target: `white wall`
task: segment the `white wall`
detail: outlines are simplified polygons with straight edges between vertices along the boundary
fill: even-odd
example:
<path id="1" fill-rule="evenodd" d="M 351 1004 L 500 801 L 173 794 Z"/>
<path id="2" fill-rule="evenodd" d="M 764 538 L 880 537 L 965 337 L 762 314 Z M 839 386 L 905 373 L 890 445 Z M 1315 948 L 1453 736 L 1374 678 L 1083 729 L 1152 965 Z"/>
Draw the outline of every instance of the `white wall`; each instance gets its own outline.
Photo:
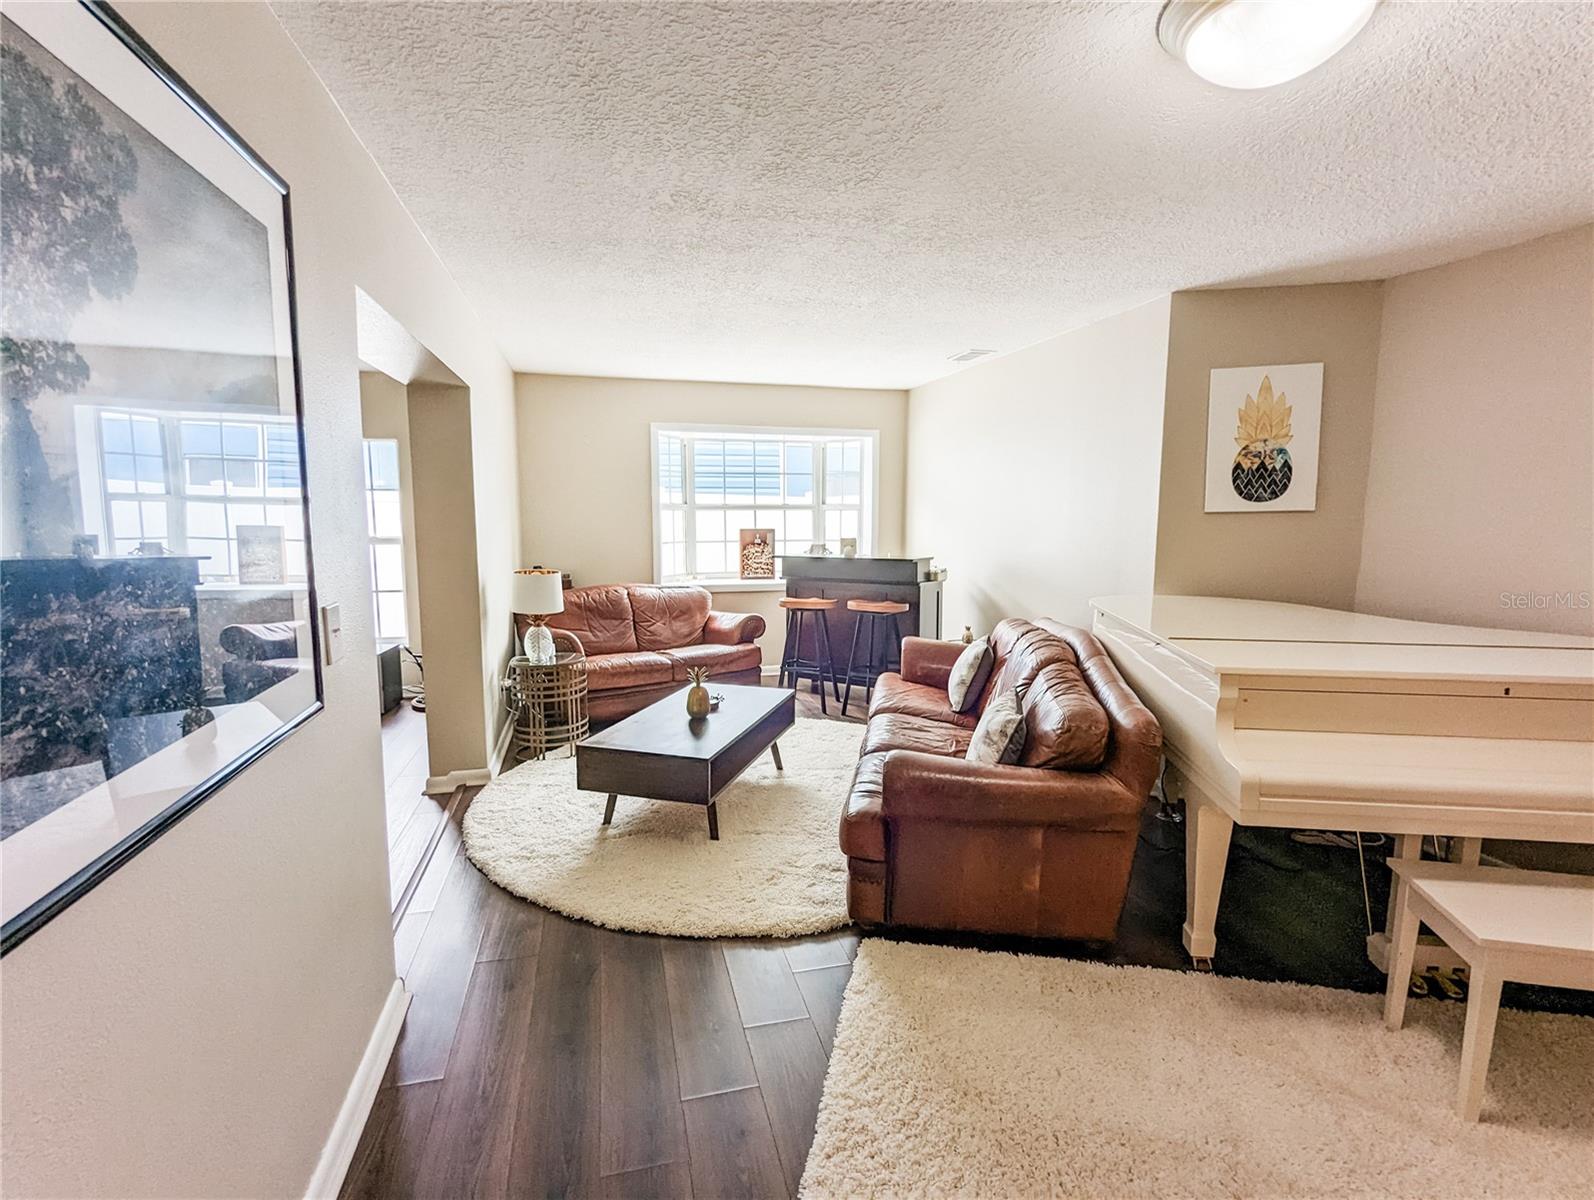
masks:
<path id="1" fill-rule="evenodd" d="M 1355 600 L 1361 610 L 1400 617 L 1583 634 L 1594 634 L 1594 613 L 1583 599 L 1594 587 L 1594 227 L 1585 227 L 1392 280 L 1387 284 L 1365 519 Z"/>
<path id="2" fill-rule="evenodd" d="M 822 388 L 519 374 L 516 379 L 520 442 L 521 520 L 524 565 L 540 564 L 572 573 L 576 585 L 652 581 L 651 423 L 661 422 L 818 428 L 853 428 L 879 430 L 879 554 L 899 554 L 903 550 L 907 396 L 903 391 Z M 779 662 L 785 626 L 776 602 L 784 590 L 716 592 L 715 608 L 764 614 L 769 630 L 760 642 L 766 666 Z"/>
<path id="3" fill-rule="evenodd" d="M 1088 627 L 1092 595 L 1152 590 L 1169 332 L 1170 298 L 1164 298 L 921 387 L 910 392 L 906 544 L 910 554 L 931 555 L 950 572 L 945 591 L 948 637 L 967 622 L 981 635 L 1004 616 L 1047 616 Z"/>
<path id="4" fill-rule="evenodd" d="M 508 577 L 519 556 L 512 375 L 469 307 L 265 4 L 121 4 L 120 12 L 291 183 L 313 535 L 321 601 L 342 603 L 347 655 L 326 671 L 326 710 L 4 959 L 3 1078 L 0 1112 L 6 1196 L 280 1196 L 302 1194 L 393 979 L 375 661 L 353 650 L 371 639 L 365 540 L 354 288 L 364 288 L 470 385 L 482 575 L 482 627 L 508 629 Z M 496 663 L 481 665 L 484 705 Z"/>

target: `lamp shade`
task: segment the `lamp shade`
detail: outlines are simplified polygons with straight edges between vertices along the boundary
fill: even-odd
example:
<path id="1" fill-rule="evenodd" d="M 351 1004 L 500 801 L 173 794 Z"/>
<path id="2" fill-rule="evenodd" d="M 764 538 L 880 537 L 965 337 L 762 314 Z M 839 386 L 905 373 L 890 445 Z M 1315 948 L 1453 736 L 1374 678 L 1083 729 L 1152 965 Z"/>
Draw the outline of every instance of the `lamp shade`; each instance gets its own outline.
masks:
<path id="1" fill-rule="evenodd" d="M 512 608 L 514 613 L 532 616 L 543 616 L 564 612 L 564 605 L 561 573 L 553 570 L 536 568 L 515 570 L 513 577 Z"/>

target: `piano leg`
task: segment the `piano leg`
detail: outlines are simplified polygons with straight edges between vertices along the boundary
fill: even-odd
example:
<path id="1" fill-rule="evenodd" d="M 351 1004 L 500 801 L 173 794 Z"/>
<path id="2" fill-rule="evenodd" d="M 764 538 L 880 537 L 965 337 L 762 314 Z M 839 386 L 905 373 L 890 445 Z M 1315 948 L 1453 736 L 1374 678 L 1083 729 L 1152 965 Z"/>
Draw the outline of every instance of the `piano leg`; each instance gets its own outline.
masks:
<path id="1" fill-rule="evenodd" d="M 1233 826 L 1233 820 L 1216 805 L 1192 792 L 1187 799 L 1186 842 L 1186 877 L 1187 915 L 1183 930 L 1183 943 L 1197 970 L 1210 970 L 1215 948 L 1215 924 Z"/>

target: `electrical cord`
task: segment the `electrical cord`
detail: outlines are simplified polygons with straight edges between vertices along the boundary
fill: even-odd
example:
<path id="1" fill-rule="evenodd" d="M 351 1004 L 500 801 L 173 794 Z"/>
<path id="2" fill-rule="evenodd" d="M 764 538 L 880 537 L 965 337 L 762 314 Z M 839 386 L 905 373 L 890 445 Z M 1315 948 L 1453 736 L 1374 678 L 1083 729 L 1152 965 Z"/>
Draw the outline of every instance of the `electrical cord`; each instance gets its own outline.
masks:
<path id="1" fill-rule="evenodd" d="M 406 694 L 410 696 L 411 710 L 424 713 L 426 709 L 426 702 L 422 656 L 406 644 L 402 648 L 403 652 L 409 655 L 416 667 L 421 679 L 420 684 L 412 689 L 408 688 L 404 689 Z"/>

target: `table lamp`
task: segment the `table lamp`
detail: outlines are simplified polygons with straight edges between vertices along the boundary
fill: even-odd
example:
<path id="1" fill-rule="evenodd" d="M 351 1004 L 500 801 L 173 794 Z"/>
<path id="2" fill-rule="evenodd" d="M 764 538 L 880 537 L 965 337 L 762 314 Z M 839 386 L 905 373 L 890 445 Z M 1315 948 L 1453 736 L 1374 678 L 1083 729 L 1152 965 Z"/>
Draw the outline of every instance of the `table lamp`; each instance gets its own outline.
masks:
<path id="1" fill-rule="evenodd" d="M 547 625 L 547 617 L 564 611 L 561 572 L 542 568 L 516 569 L 513 576 L 512 612 L 528 616 L 530 623 L 523 642 L 525 656 L 534 664 L 550 664 L 556 659 L 552 634 Z"/>

